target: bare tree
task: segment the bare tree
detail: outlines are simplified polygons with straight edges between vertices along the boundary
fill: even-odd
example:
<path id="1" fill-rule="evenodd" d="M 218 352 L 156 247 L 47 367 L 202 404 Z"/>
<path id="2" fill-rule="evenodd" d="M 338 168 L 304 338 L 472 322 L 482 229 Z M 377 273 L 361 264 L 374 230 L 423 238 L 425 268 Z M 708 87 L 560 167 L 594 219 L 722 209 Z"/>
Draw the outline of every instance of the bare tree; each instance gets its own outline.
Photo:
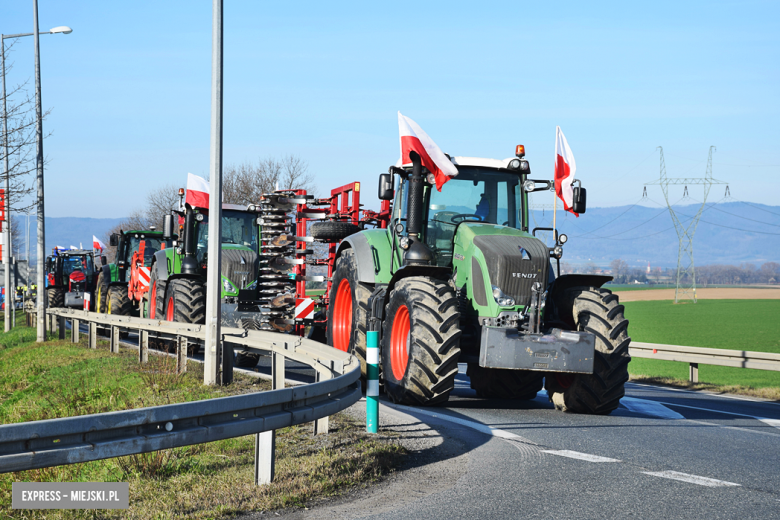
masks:
<path id="1" fill-rule="evenodd" d="M 246 205 L 258 202 L 263 194 L 272 192 L 277 189 L 305 189 L 312 195 L 314 188 L 312 175 L 308 173 L 308 163 L 293 153 L 279 160 L 272 158 L 261 159 L 256 163 L 247 162 L 226 166 L 223 172 L 222 186 L 224 203 L 228 203 Z"/>

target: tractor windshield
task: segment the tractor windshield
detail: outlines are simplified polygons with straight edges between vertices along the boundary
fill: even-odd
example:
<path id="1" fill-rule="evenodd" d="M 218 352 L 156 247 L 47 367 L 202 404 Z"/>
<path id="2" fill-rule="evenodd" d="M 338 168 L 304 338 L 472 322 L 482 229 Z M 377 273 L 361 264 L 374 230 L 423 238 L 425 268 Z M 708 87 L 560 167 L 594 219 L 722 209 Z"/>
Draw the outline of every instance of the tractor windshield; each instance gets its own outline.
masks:
<path id="1" fill-rule="evenodd" d="M 246 247 L 256 252 L 258 251 L 258 227 L 256 223 L 257 215 L 253 213 L 244 212 L 233 210 L 222 210 L 222 244 L 234 244 Z M 197 244 L 198 250 L 206 251 L 208 242 L 208 216 L 204 214 L 204 219 L 199 223 L 198 230 L 198 240 Z"/>
<path id="2" fill-rule="evenodd" d="M 453 249 L 453 239 L 457 224 L 464 221 L 490 223 L 517 228 L 521 227 L 522 193 L 519 175 L 506 172 L 499 172 L 493 169 L 473 167 L 459 167 L 459 174 L 447 182 L 440 192 L 434 188 L 428 188 L 430 192 L 429 203 L 425 217 L 427 224 L 425 240 L 432 249 L 437 258 L 437 264 L 444 265 L 450 262 Z"/>
<path id="3" fill-rule="evenodd" d="M 65 278 L 75 271 L 81 271 L 86 275 L 91 275 L 94 271 L 94 265 L 91 256 L 67 256 L 63 258 L 63 274 Z"/>
<path id="4" fill-rule="evenodd" d="M 145 248 L 145 256 L 149 255 L 153 255 L 153 253 L 161 249 L 161 245 L 164 241 L 160 235 L 154 235 L 150 236 L 143 233 L 134 233 L 128 236 L 126 255 L 126 260 L 129 262 L 132 258 L 133 254 L 138 250 L 142 241 L 146 241 Z"/>

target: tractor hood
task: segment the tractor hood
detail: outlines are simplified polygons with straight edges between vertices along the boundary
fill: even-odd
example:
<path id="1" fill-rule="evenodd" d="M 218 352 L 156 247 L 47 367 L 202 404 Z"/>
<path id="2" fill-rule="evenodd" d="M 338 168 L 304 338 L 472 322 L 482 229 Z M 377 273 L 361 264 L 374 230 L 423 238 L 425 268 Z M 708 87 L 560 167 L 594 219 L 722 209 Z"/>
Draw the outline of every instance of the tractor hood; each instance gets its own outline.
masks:
<path id="1" fill-rule="evenodd" d="M 518 305 L 528 305 L 531 298 L 531 288 L 535 282 L 539 282 L 543 288 L 547 286 L 550 257 L 549 249 L 543 242 L 524 232 L 513 228 L 489 224 L 460 224 L 455 243 L 464 244 L 470 243 L 482 253 L 471 257 L 471 269 L 474 274 L 484 272 L 491 285 L 500 288 L 505 295 L 513 298 Z M 486 296 L 491 295 L 493 287 L 484 287 Z M 473 283 L 479 283 L 480 276 L 473 276 Z M 481 288 L 475 286 L 474 293 L 479 295 Z"/>
<path id="2" fill-rule="evenodd" d="M 226 244 L 222 244 L 222 260 L 221 271 L 222 277 L 230 281 L 236 291 L 228 290 L 223 281 L 223 295 L 232 295 L 237 294 L 238 289 L 244 288 L 252 282 L 256 280 L 259 270 L 259 258 L 258 253 L 242 245 Z"/>

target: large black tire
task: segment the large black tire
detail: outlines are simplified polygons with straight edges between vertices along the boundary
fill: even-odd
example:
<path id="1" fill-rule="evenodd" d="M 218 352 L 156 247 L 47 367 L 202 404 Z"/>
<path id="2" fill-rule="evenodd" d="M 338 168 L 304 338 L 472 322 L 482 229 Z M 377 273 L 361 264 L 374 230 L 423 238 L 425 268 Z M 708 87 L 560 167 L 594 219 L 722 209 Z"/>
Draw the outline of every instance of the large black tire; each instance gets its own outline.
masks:
<path id="1" fill-rule="evenodd" d="M 310 231 L 312 237 L 319 241 L 328 242 L 337 242 L 359 231 L 359 226 L 348 222 L 332 221 L 323 221 L 312 224 Z"/>
<path id="2" fill-rule="evenodd" d="M 205 285 L 199 281 L 191 279 L 179 278 L 169 282 L 166 293 L 165 318 L 169 321 L 197 324 L 205 324 L 206 299 L 206 292 Z"/>
<path id="3" fill-rule="evenodd" d="M 107 313 L 109 314 L 127 316 L 131 316 L 133 308 L 128 296 L 128 289 L 126 285 L 115 285 L 108 288 L 106 305 Z"/>
<path id="4" fill-rule="evenodd" d="M 350 352 L 359 359 L 361 366 L 361 373 L 364 380 L 366 376 L 366 357 L 367 339 L 366 334 L 369 314 L 368 301 L 372 291 L 371 285 L 362 283 L 357 280 L 357 261 L 353 249 L 346 249 L 336 261 L 333 273 L 327 317 L 327 336 L 329 345 L 340 350 Z"/>
<path id="5" fill-rule="evenodd" d="M 50 287 L 46 288 L 47 308 L 60 308 L 64 307 L 65 289 L 61 287 Z"/>
<path id="6" fill-rule="evenodd" d="M 382 342 L 382 360 L 385 391 L 395 403 L 422 405 L 434 405 L 446 402 L 454 386 L 460 352 L 460 338 L 458 300 L 455 293 L 447 283 L 426 277 L 409 277 L 399 281 L 390 293 L 386 310 Z"/>
<path id="7" fill-rule="evenodd" d="M 628 321 L 624 316 L 624 306 L 620 305 L 618 297 L 606 289 L 598 288 L 577 287 L 567 290 L 555 303 L 561 318 L 568 323 L 573 330 L 589 332 L 596 336 L 596 348 L 593 374 L 562 375 L 548 374 L 545 383 L 550 401 L 555 405 L 556 409 L 568 412 L 607 415 L 618 407 L 620 399 L 624 396 L 624 384 L 628 380 L 629 348 L 630 338 L 627 334 Z"/>
<path id="8" fill-rule="evenodd" d="M 95 307 L 96 312 L 102 313 L 106 313 L 107 311 L 108 282 L 102 270 L 98 276 L 96 284 Z"/>
<path id="9" fill-rule="evenodd" d="M 526 400 L 534 399 L 543 386 L 543 374 L 534 371 L 487 368 L 480 366 L 476 363 L 469 363 L 467 371 L 472 389 L 476 390 L 478 398 L 492 398 Z"/>
<path id="10" fill-rule="evenodd" d="M 149 290 L 146 294 L 147 304 L 147 318 L 162 320 L 165 316 L 165 297 L 167 282 L 158 279 L 156 266 L 154 264 L 151 269 L 151 275 L 150 279 Z"/>

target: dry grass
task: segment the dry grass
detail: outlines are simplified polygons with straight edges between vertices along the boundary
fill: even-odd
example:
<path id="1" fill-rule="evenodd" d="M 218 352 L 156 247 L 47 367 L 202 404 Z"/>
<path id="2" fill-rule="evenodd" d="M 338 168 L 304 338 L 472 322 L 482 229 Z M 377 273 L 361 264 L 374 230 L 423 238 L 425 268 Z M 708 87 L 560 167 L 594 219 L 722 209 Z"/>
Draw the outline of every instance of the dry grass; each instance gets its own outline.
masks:
<path id="1" fill-rule="evenodd" d="M 634 382 L 645 383 L 684 389 L 706 391 L 718 394 L 733 394 L 754 397 L 776 401 L 780 401 L 780 388 L 776 387 L 753 388 L 753 387 L 738 385 L 720 385 L 708 383 L 693 383 L 687 380 L 667 377 L 658 377 L 632 374 L 629 379 Z"/>

